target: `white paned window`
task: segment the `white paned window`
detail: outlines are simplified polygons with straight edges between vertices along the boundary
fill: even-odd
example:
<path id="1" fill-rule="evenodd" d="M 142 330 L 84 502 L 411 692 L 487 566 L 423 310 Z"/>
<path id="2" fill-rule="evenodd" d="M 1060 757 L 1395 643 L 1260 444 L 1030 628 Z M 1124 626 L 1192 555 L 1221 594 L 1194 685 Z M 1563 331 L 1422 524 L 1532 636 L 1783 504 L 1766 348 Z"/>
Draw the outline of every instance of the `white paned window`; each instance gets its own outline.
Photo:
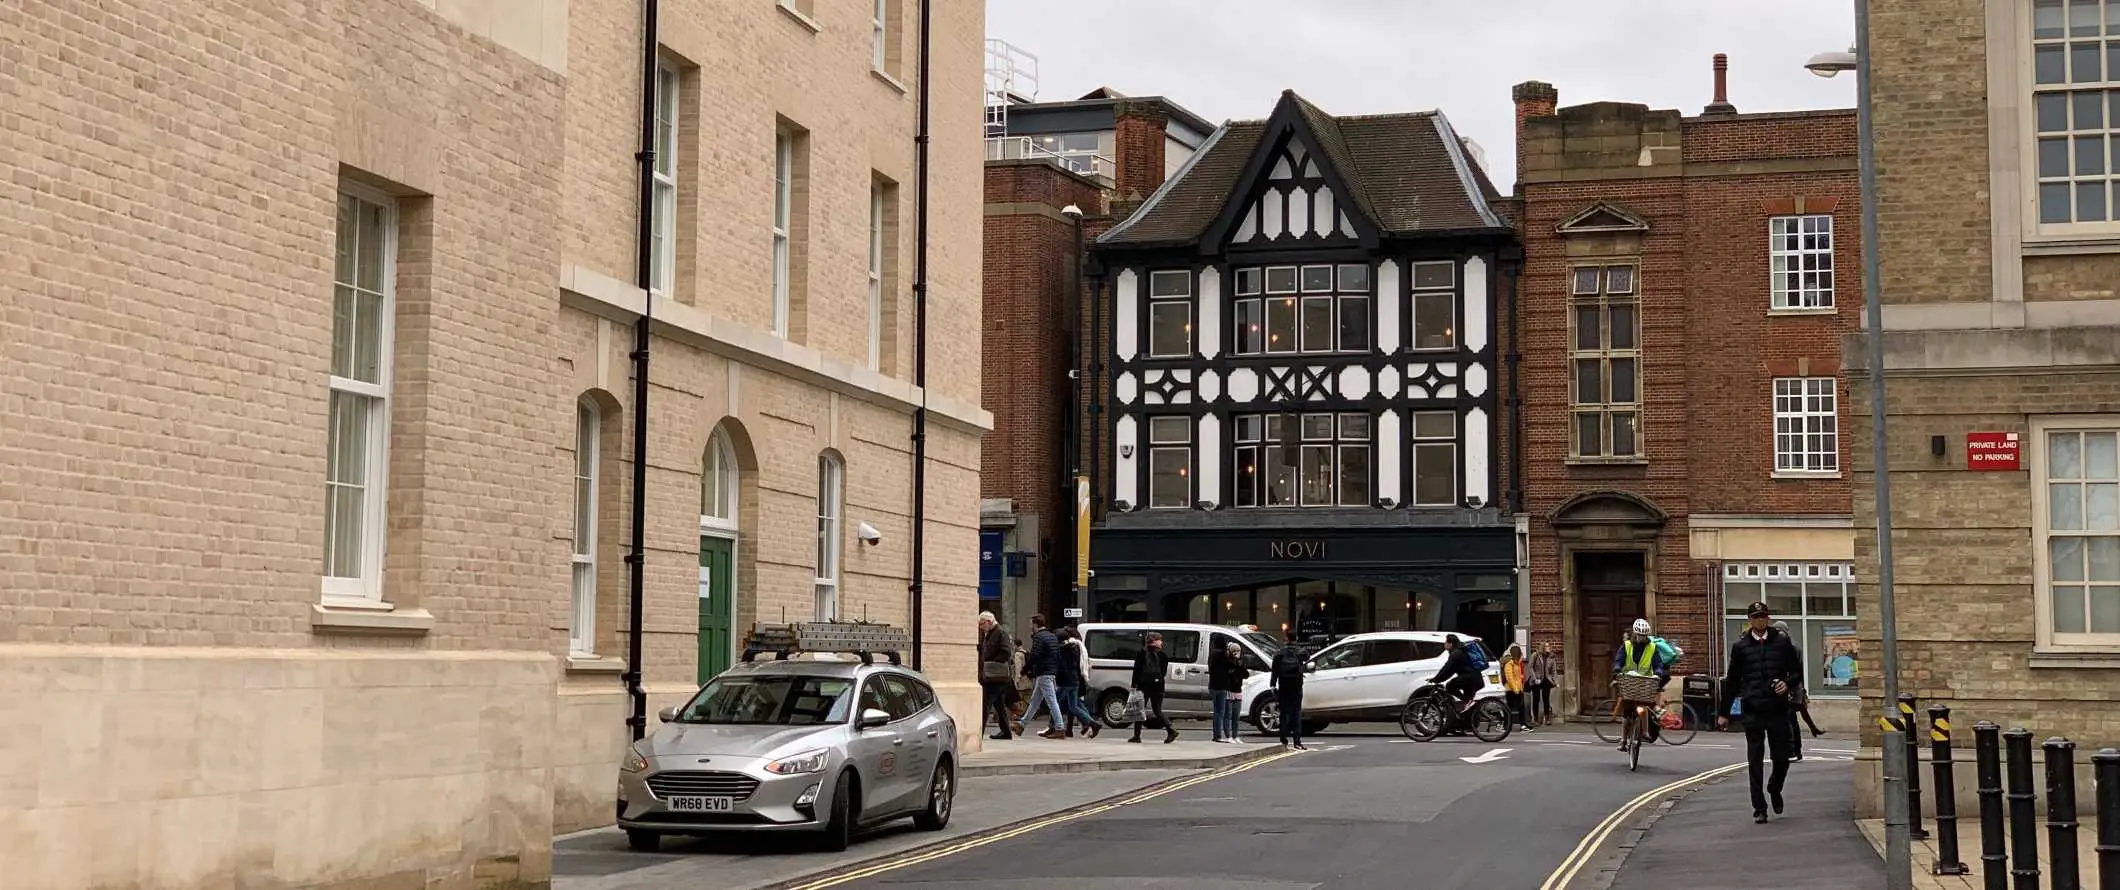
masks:
<path id="1" fill-rule="evenodd" d="M 657 293 L 668 295 L 675 283 L 678 190 L 677 179 L 680 94 L 680 73 L 668 60 L 659 60 L 656 73 L 655 155 L 653 171 L 653 201 L 652 254 L 654 265 L 651 278 Z"/>
<path id="2" fill-rule="evenodd" d="M 2120 45 L 2107 42 L 2120 39 L 2120 4 L 2094 0 L 2032 0 L 2032 85 L 2037 219 L 2041 228 L 2057 233 L 2111 230 L 2120 217 L 2115 205 L 2116 156 L 2120 150 L 2120 84 Z"/>
<path id="3" fill-rule="evenodd" d="M 704 453 L 701 486 L 700 516 L 702 525 L 725 528 L 734 528 L 738 521 L 737 509 L 740 476 L 735 454 L 727 433 L 718 427 L 711 437 Z"/>
<path id="4" fill-rule="evenodd" d="M 394 282 L 396 218 L 394 205 L 384 196 L 349 189 L 338 195 L 331 357 L 328 390 L 326 487 L 322 594 L 326 600 L 380 602 L 385 526 L 389 398 L 393 360 Z"/>
<path id="5" fill-rule="evenodd" d="M 1237 355 L 1303 353 L 1368 352 L 1373 342 L 1371 308 L 1373 288 L 1369 266 L 1358 264 L 1247 268 L 1235 270 L 1231 351 Z"/>
<path id="6" fill-rule="evenodd" d="M 1150 479 L 1149 506 L 1153 508 L 1187 508 L 1192 505 L 1191 482 L 1192 454 L 1191 439 L 1192 419 L 1185 416 L 1149 417 L 1149 459 Z"/>
<path id="7" fill-rule="evenodd" d="M 1773 402 L 1775 473 L 1780 474 L 1833 474 L 1838 472 L 1837 403 L 1837 380 L 1833 378 L 1774 378 L 1773 383 Z"/>
<path id="8" fill-rule="evenodd" d="M 892 0 L 874 0 L 872 19 L 872 67 L 874 71 L 888 73 L 890 60 L 888 49 L 891 33 L 889 25 L 889 7 Z"/>
<path id="9" fill-rule="evenodd" d="M 1451 412 L 1418 412 L 1412 415 L 1413 459 L 1413 504 L 1420 506 L 1451 506 L 1458 503 L 1457 416 Z"/>
<path id="10" fill-rule="evenodd" d="M 1192 350 L 1192 272 L 1185 270 L 1162 270 L 1151 272 L 1148 308 L 1148 356 L 1158 358 L 1186 357 Z"/>
<path id="11" fill-rule="evenodd" d="M 814 620 L 834 620 L 838 616 L 841 570 L 842 519 L 844 492 L 844 465 L 837 457 L 828 454 L 820 456 L 818 463 L 817 543 Z"/>
<path id="12" fill-rule="evenodd" d="M 776 336 L 788 336 L 791 310 L 791 242 L 793 203 L 794 136 L 783 129 L 776 135 L 772 243 L 772 331 Z"/>
<path id="13" fill-rule="evenodd" d="M 1570 335 L 1572 427 L 1572 456 L 1584 459 L 1633 459 L 1641 454 L 1639 438 L 1640 398 L 1639 362 L 1640 334 L 1634 268 L 1630 266 L 1577 267 L 1573 272 Z"/>
<path id="14" fill-rule="evenodd" d="M 597 497 L 600 461 L 601 413 L 591 400 L 585 397 L 577 402 L 577 432 L 573 478 L 574 492 L 573 502 L 571 604 L 568 627 L 570 655 L 586 656 L 594 654 L 596 605 Z"/>
<path id="15" fill-rule="evenodd" d="M 1834 307 L 1832 216 L 1822 215 L 1776 216 L 1769 219 L 1769 241 L 1771 308 L 1777 310 L 1825 309 Z"/>
<path id="16" fill-rule="evenodd" d="M 1412 263 L 1412 348 L 1419 350 L 1437 350 L 1454 349 L 1458 341 L 1455 326 L 1457 319 L 1456 262 L 1454 261 Z"/>
<path id="17" fill-rule="evenodd" d="M 1776 621 L 1784 622 L 1804 661 L 1806 691 L 1816 697 L 1856 697 L 1858 689 L 1857 668 L 1861 656 L 1856 635 L 1853 564 L 1829 562 L 1755 563 L 1724 563 L 1721 591 L 1725 605 L 1724 637 L 1719 646 L 1700 645 L 1700 649 L 1718 651 L 1715 663 L 1719 671 L 1727 669 L 1727 654 L 1732 643 L 1748 630 L 1747 609 L 1752 602 L 1765 602 Z M 1689 649 L 1691 641 L 1672 640 Z"/>
<path id="18" fill-rule="evenodd" d="M 885 242 L 884 231 L 886 188 L 882 183 L 872 183 L 870 205 L 867 319 L 868 323 L 867 365 L 871 371 L 881 369 L 884 341 L 884 256 Z"/>
<path id="19" fill-rule="evenodd" d="M 1373 418 L 1363 413 L 1317 413 L 1248 415 L 1234 416 L 1232 505 L 1239 507 L 1303 507 L 1371 506 L 1373 499 Z"/>
<path id="20" fill-rule="evenodd" d="M 2042 644 L 2120 648 L 2120 417 L 2081 416 L 2035 422 L 2029 446 L 2034 453 L 2030 465 L 2035 485 L 2034 495 L 2039 594 L 2047 620 L 2042 621 Z"/>

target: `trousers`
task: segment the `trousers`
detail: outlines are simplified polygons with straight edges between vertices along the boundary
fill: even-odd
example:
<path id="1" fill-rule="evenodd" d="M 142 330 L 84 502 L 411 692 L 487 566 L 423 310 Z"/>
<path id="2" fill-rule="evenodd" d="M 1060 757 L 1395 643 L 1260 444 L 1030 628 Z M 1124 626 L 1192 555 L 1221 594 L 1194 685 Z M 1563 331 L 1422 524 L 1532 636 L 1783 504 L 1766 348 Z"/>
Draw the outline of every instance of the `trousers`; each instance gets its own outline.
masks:
<path id="1" fill-rule="evenodd" d="M 1791 749 L 1791 722 L 1784 713 L 1754 715 L 1749 709 L 1743 716 L 1749 767 L 1750 795 L 1754 811 L 1765 811 L 1768 807 L 1767 794 L 1779 794 L 1783 789 L 1790 763 Z M 1771 759 L 1771 772 L 1762 783 L 1763 759 Z"/>

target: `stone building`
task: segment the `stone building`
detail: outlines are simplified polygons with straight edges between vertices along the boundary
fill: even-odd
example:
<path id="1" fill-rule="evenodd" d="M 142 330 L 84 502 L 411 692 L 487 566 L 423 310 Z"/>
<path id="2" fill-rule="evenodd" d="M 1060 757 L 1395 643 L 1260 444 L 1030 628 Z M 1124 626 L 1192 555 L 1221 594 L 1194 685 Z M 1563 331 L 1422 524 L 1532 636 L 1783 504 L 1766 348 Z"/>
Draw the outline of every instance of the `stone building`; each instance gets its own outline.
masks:
<path id="1" fill-rule="evenodd" d="M 1566 664 L 1560 707 L 1585 708 L 1604 698 L 1615 647 L 1632 620 L 1642 616 L 1689 651 L 1679 671 L 1721 674 L 1727 644 L 1751 600 L 1764 600 L 1788 623 L 1806 653 L 1819 717 L 1846 727 L 1855 719 L 1853 553 L 1841 337 L 1859 324 L 1859 209 L 1852 111 L 1738 113 L 1723 91 L 1726 61 L 1717 56 L 1715 100 L 1696 115 L 1613 101 L 1558 108 L 1558 90 L 1538 81 L 1516 86 L 1519 178 L 1516 195 L 1525 256 L 1519 303 L 1523 427 L 1532 641 L 1557 644 Z"/>
<path id="2" fill-rule="evenodd" d="M 990 89 L 985 183 L 983 403 L 994 414 L 994 427 L 982 446 L 982 607 L 993 611 L 1019 636 L 1027 633 L 1029 616 L 1041 612 L 1062 620 L 1066 609 L 1082 605 L 1074 594 L 1080 555 L 1075 525 L 1076 473 L 1087 469 L 1078 451 L 1069 449 L 1070 432 L 1080 430 L 1079 374 L 1085 363 L 1075 345 L 1087 311 L 1079 265 L 1085 245 L 1162 184 L 1166 172 L 1182 166 L 1214 127 L 1164 97 L 1130 97 L 1102 88 L 1074 101 L 1019 101 L 1023 96 Z M 990 54 L 1012 48 L 990 40 Z"/>
<path id="3" fill-rule="evenodd" d="M 1960 726 L 1983 719 L 2069 737 L 2092 750 L 2120 739 L 2120 522 L 2120 206 L 2112 192 L 2120 172 L 2109 160 L 2120 69 L 2101 66 L 2103 41 L 2120 34 L 2120 8 L 2057 0 L 1992 0 L 1984 5 L 1920 0 L 1871 10 L 1888 454 L 1892 490 L 1901 689 L 1951 706 Z M 1875 514 L 1868 448 L 1855 449 L 1855 525 L 1868 529 Z M 1855 374 L 1850 434 L 1867 443 L 1870 397 L 1862 373 Z M 1857 539 L 1857 566 L 1866 586 L 1877 578 L 1876 542 L 1867 533 Z M 1860 628 L 1864 647 L 1880 638 L 1874 598 L 1865 596 Z M 1859 335 L 1847 347 L 1854 371 L 1867 367 Z M 1864 661 L 1865 693 L 1878 665 Z"/>
<path id="4" fill-rule="evenodd" d="M 912 383 L 917 39 L 912 4 L 663 2 L 652 72 L 638 4 L 466 4 L 395 0 L 350 7 L 61 0 L 0 18 L 0 43 L 22 59 L 0 88 L 0 262 L 10 273 L 0 322 L 0 705 L 0 862 L 22 887 L 463 887 L 549 879 L 552 834 L 608 823 L 626 727 L 634 319 L 652 304 L 643 648 L 648 713 L 686 697 L 753 621 L 826 615 L 907 622 L 913 515 L 912 412 L 927 407 L 924 665 L 976 746 L 973 625 L 981 395 L 974 375 L 941 371 L 926 392 Z M 928 363 L 940 370 L 979 362 L 979 4 L 935 11 Z M 652 96 L 656 163 L 644 208 L 640 151 L 644 96 Z M 652 217 L 652 250 L 638 248 L 641 217 Z"/>

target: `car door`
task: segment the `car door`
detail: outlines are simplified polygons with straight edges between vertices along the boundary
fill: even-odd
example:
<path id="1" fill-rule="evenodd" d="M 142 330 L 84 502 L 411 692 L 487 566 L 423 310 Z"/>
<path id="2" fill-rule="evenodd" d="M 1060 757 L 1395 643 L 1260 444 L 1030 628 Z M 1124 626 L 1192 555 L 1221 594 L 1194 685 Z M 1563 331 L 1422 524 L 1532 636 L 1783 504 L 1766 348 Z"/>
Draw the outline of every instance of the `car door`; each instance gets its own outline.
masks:
<path id="1" fill-rule="evenodd" d="M 1204 717 L 1209 714 L 1208 678 L 1206 661 L 1200 632 L 1192 630 L 1163 631 L 1164 650 L 1170 661 L 1167 674 L 1164 707 L 1167 716 Z"/>
<path id="2" fill-rule="evenodd" d="M 929 779 L 940 745 L 937 721 L 925 706 L 916 681 L 908 677 L 893 674 L 883 676 L 884 697 L 895 722 L 891 725 L 899 732 L 899 760 L 893 773 L 898 794 L 893 810 L 913 809 L 923 805 Z"/>
<path id="3" fill-rule="evenodd" d="M 1350 710 L 1357 693 L 1355 686 L 1360 668 L 1365 662 L 1368 646 L 1365 641 L 1343 641 L 1321 650 L 1309 662 L 1311 669 L 1305 677 L 1303 704 L 1304 714 L 1324 716 L 1332 712 Z"/>
<path id="4" fill-rule="evenodd" d="M 1362 666 L 1351 670 L 1350 707 L 1361 710 L 1382 711 L 1396 708 L 1404 703 L 1418 680 L 1413 676 L 1418 660 L 1417 649 L 1413 639 L 1369 639 Z"/>
<path id="5" fill-rule="evenodd" d="M 866 729 L 860 729 L 860 716 L 872 708 L 890 713 L 884 685 L 885 675 L 878 674 L 866 678 L 859 689 L 851 717 L 854 729 L 848 744 L 848 759 L 861 779 L 864 791 L 863 809 L 870 812 L 883 812 L 896 808 L 904 793 L 901 770 L 906 740 L 902 736 L 903 724 L 896 722 Z"/>

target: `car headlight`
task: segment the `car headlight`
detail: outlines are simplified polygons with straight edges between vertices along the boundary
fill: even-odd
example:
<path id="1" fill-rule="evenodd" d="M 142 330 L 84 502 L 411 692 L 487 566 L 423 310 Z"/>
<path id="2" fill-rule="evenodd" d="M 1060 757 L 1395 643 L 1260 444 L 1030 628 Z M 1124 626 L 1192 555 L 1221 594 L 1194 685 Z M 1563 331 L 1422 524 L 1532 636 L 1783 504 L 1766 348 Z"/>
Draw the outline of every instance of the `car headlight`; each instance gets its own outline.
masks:
<path id="1" fill-rule="evenodd" d="M 766 771 L 781 775 L 791 775 L 820 772 L 825 769 L 829 759 L 829 751 L 825 749 L 816 749 L 773 761 L 764 767 Z"/>
<path id="2" fill-rule="evenodd" d="M 648 761 L 638 748 L 629 746 L 621 765 L 621 771 L 629 773 L 640 773 L 649 767 Z"/>

